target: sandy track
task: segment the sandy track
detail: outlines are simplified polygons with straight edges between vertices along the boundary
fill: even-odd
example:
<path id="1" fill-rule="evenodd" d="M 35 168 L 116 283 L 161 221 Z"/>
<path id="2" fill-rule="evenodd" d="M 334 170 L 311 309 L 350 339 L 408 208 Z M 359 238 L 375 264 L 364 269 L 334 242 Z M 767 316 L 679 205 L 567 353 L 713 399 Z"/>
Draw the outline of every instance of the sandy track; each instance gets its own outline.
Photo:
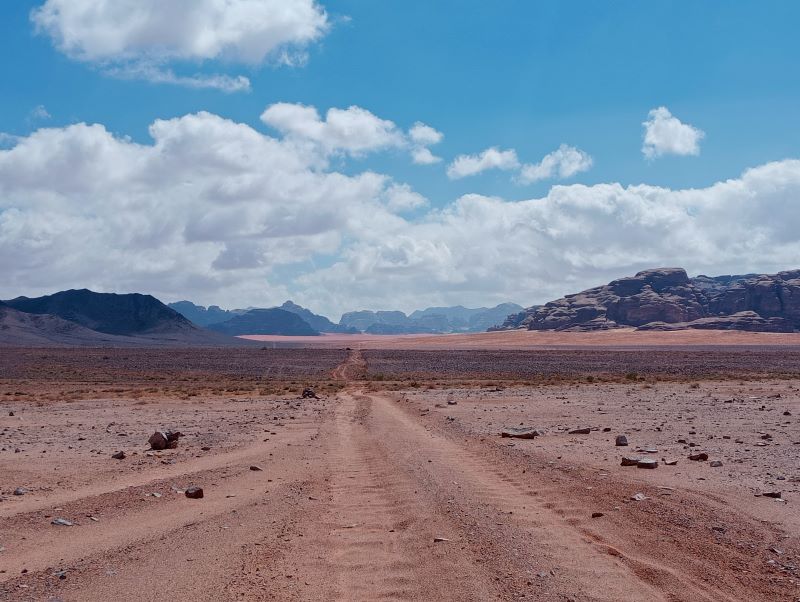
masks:
<path id="1" fill-rule="evenodd" d="M 285 420 L 285 428 L 263 441 L 110 480 L 102 479 L 66 492 L 39 493 L 0 512 L 0 571 L 1 600 L 162 600 L 164 592 L 179 600 L 488 600 L 725 602 L 797 599 L 798 589 L 794 581 L 753 560 L 753 545 L 779 539 L 781 530 L 730 508 L 724 501 L 678 488 L 662 499 L 657 488 L 627 476 L 601 478 L 596 471 L 583 470 L 459 430 L 399 395 L 368 392 L 358 381 L 367 368 L 363 356 L 356 350 L 332 374 L 348 384 L 332 404 L 319 401 L 313 419 Z M 207 494 L 203 500 L 189 500 L 169 486 L 202 483 Z M 51 516 L 66 516 L 78 523 L 74 528 L 49 526 Z M 645 491 L 647 502 L 628 502 L 635 491 Z M 724 538 L 708 526 L 725 523 Z M 251 463 L 265 467 L 263 472 L 248 470 Z M 606 517 L 590 518 L 598 508 Z"/>

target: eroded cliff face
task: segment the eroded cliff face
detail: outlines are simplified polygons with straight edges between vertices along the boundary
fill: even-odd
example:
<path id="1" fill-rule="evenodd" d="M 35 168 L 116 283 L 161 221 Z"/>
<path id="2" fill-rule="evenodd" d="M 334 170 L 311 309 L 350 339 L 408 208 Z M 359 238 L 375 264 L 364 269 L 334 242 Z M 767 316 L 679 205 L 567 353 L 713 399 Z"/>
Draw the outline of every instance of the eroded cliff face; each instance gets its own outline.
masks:
<path id="1" fill-rule="evenodd" d="M 665 329 L 663 325 L 674 325 L 668 329 L 685 328 L 730 329 L 781 332 L 800 330 L 800 270 L 783 272 L 773 275 L 752 275 L 689 278 L 685 270 L 678 268 L 659 268 L 639 272 L 634 276 L 615 280 L 606 285 L 586 290 L 510 316 L 503 325 L 503 329 L 526 328 L 532 330 L 576 330 L 585 331 L 624 327 L 658 328 Z"/>

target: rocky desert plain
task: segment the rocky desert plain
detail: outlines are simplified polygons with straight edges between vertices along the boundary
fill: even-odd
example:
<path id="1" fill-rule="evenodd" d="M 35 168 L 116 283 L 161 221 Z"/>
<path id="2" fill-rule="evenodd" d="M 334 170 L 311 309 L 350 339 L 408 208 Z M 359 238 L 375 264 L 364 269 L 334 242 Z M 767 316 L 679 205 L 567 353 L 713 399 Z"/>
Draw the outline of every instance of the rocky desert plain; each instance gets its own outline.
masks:
<path id="1" fill-rule="evenodd" d="M 0 361 L 0 599 L 12 601 L 204 600 L 324 600 L 797 601 L 800 593 L 800 334 L 705 331 L 654 332 L 625 329 L 590 333 L 515 331 L 471 335 L 378 337 L 335 335 L 313 338 L 261 337 L 260 345 L 226 348 L 1 348 Z M 181 432 L 174 449 L 153 450 L 148 442 L 155 431 Z"/>

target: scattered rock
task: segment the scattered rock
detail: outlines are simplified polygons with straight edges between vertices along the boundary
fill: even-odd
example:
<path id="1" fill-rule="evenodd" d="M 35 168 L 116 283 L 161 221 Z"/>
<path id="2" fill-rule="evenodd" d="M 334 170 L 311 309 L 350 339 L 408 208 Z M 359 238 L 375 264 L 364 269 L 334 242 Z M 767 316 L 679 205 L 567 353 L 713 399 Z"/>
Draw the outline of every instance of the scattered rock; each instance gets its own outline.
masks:
<path id="1" fill-rule="evenodd" d="M 590 428 L 586 427 L 582 428 L 580 428 L 574 429 L 568 432 L 568 434 L 590 434 L 591 430 Z"/>
<path id="2" fill-rule="evenodd" d="M 782 492 L 776 491 L 772 491 L 770 492 L 763 492 L 762 491 L 761 496 L 766 497 L 777 499 L 781 499 L 782 497 Z"/>
<path id="3" fill-rule="evenodd" d="M 62 518 L 54 518 L 51 522 L 51 524 L 58 526 L 74 526 L 74 523 L 66 519 Z"/>
<path id="4" fill-rule="evenodd" d="M 704 452 L 698 452 L 700 453 L 689 454 L 689 459 L 693 461 L 704 461 L 708 460 L 708 454 Z"/>
<path id="5" fill-rule="evenodd" d="M 447 538 L 441 537 L 435 537 L 433 541 L 434 541 L 434 543 L 446 542 L 451 541 Z"/>
<path id="6" fill-rule="evenodd" d="M 261 471 L 264 470 L 260 467 L 256 465 L 252 465 L 248 468 L 252 471 Z"/>
<path id="7" fill-rule="evenodd" d="M 637 467 L 647 469 L 654 469 L 658 467 L 658 461 L 649 458 L 640 459 L 637 463 Z"/>
<path id="8" fill-rule="evenodd" d="M 183 436 L 182 432 L 162 431 L 156 431 L 149 437 L 148 442 L 152 449 L 158 451 L 166 449 L 173 449 L 177 447 L 179 438 Z"/>
<path id="9" fill-rule="evenodd" d="M 669 466 L 674 466 L 678 464 L 678 460 L 663 460 L 664 465 Z"/>
<path id="10" fill-rule="evenodd" d="M 202 487 L 193 486 L 189 486 L 185 491 L 185 497 L 192 499 L 199 499 L 204 497 L 204 493 Z"/>
<path id="11" fill-rule="evenodd" d="M 647 499 L 649 499 L 642 493 L 637 493 L 632 496 L 631 495 L 631 500 L 636 501 L 643 501 Z"/>
<path id="12" fill-rule="evenodd" d="M 18 487 L 13 491 L 13 495 L 18 496 L 20 496 L 24 495 L 29 492 L 29 490 L 23 487 Z"/>
<path id="13" fill-rule="evenodd" d="M 624 435 L 618 435 L 616 438 L 615 445 L 618 446 L 628 446 L 628 440 L 626 436 Z"/>
<path id="14" fill-rule="evenodd" d="M 450 406 L 457 405 L 457 401 L 453 400 L 448 400 L 447 403 L 447 405 L 452 405 Z"/>
<path id="15" fill-rule="evenodd" d="M 627 457 L 622 457 L 621 464 L 621 466 L 638 466 L 638 464 L 640 460 L 640 458 L 629 457 L 625 456 Z"/>
<path id="16" fill-rule="evenodd" d="M 115 453 L 110 458 L 120 460 L 125 459 L 126 455 L 125 455 L 124 451 L 120 451 Z"/>
<path id="17" fill-rule="evenodd" d="M 501 437 L 508 438 L 534 439 L 536 437 L 544 434 L 541 430 L 530 427 L 506 427 L 501 432 Z"/>
<path id="18" fill-rule="evenodd" d="M 308 398 L 319 399 L 317 395 L 313 389 L 311 388 L 305 388 L 301 394 L 301 398 L 306 399 Z"/>
<path id="19" fill-rule="evenodd" d="M 13 411 L 9 411 L 8 416 L 10 417 L 14 417 L 15 415 Z"/>
<path id="20" fill-rule="evenodd" d="M 591 518 L 599 518 L 604 516 L 604 513 L 600 512 L 593 512 L 591 516 Z"/>
<path id="21" fill-rule="evenodd" d="M 710 464 L 711 467 L 721 467 L 723 466 L 723 462 L 719 460 L 714 460 L 716 461 L 711 461 Z"/>

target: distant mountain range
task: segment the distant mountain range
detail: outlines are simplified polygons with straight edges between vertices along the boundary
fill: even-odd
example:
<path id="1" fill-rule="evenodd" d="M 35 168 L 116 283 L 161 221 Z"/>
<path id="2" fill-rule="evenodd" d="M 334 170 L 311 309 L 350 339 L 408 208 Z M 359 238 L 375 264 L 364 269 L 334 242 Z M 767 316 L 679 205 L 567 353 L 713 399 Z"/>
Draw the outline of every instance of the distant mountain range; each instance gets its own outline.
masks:
<path id="1" fill-rule="evenodd" d="M 306 332 L 302 335 L 329 333 L 354 334 L 360 333 L 392 335 L 407 334 L 473 332 L 482 332 L 493 326 L 500 325 L 511 313 L 522 311 L 523 307 L 510 302 L 492 308 L 438 307 L 415 311 L 409 316 L 401 311 L 356 311 L 343 314 L 338 324 L 291 301 L 287 301 L 277 309 L 299 316 L 314 332 Z M 277 313 L 269 314 L 252 312 L 264 312 L 264 309 L 245 309 L 223 310 L 217 306 L 203 307 L 187 301 L 181 301 L 168 305 L 195 323 L 217 331 L 232 334 L 244 328 L 257 328 L 259 332 L 248 332 L 239 334 L 284 334 L 294 332 L 299 335 L 298 324 L 287 316 Z"/>
<path id="2" fill-rule="evenodd" d="M 499 325 L 511 314 L 522 310 L 521 306 L 511 303 L 505 303 L 492 308 L 466 308 L 462 306 L 444 307 L 435 307 L 415 311 L 408 315 L 400 311 L 360 311 L 344 313 L 339 324 L 370 334 L 397 334 L 482 332 L 493 326 Z"/>
<path id="3" fill-rule="evenodd" d="M 693 329 L 736 330 L 767 332 L 791 332 L 800 330 L 800 270 L 787 271 L 772 275 L 764 274 L 729 275 L 716 277 L 700 276 L 691 279 L 682 268 L 660 268 L 639 272 L 635 276 L 617 279 L 606 285 L 593 288 L 510 315 L 498 330 L 523 328 L 533 330 L 586 331 L 635 326 L 638 330 L 670 330 Z"/>
<path id="4" fill-rule="evenodd" d="M 322 333 L 363 333 L 381 335 L 476 332 L 511 329 L 585 331 L 630 327 L 645 330 L 718 329 L 771 332 L 800 332 L 800 269 L 778 273 L 689 277 L 682 268 L 660 268 L 645 271 L 538 306 L 526 308 L 508 302 L 492 308 L 433 307 L 406 314 L 400 311 L 356 311 L 343 314 L 338 324 L 288 300 L 279 307 L 224 310 L 217 306 L 203 307 L 184 300 L 167 306 L 151 295 L 97 293 L 85 289 L 64 291 L 36 298 L 20 297 L 0 302 L 0 345 L 37 346 L 47 345 L 104 346 L 138 345 L 211 346 L 251 343 L 233 337 L 250 334 L 300 336 L 317 336 Z"/>

